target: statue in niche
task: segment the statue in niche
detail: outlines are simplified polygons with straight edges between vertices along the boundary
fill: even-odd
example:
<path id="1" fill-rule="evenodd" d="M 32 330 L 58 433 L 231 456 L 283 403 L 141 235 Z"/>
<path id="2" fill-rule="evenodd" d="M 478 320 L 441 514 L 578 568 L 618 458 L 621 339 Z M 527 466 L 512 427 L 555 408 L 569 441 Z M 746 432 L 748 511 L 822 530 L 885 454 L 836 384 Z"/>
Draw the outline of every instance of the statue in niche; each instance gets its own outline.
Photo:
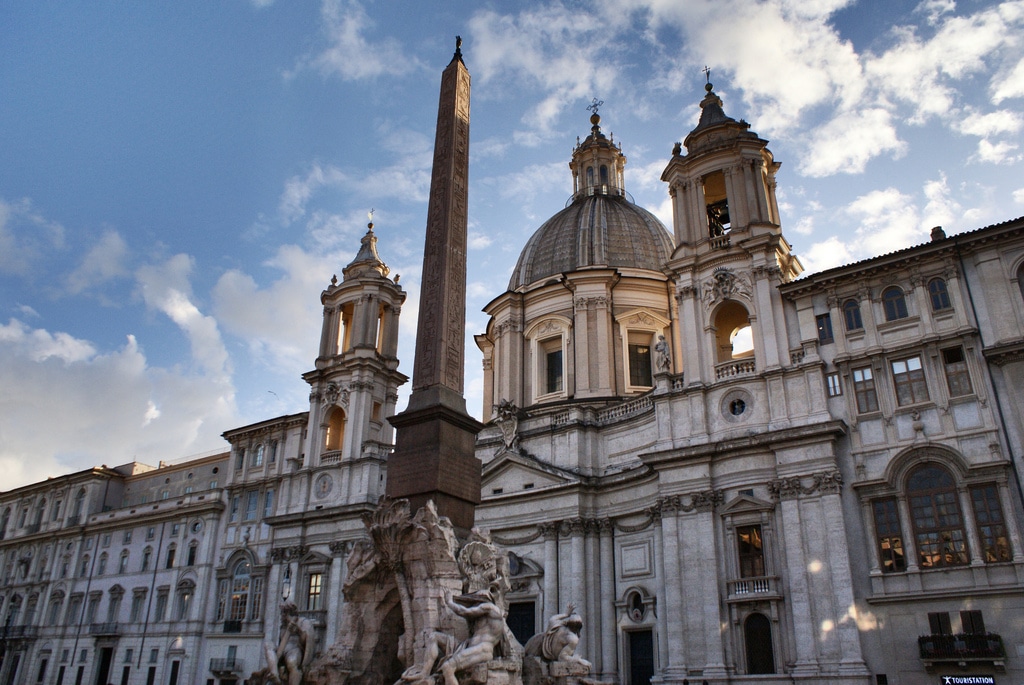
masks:
<path id="1" fill-rule="evenodd" d="M 299 615 L 296 605 L 289 600 L 281 604 L 281 625 L 279 641 L 276 648 L 270 643 L 264 644 L 267 665 L 264 674 L 254 674 L 255 679 L 265 674 L 265 678 L 260 682 L 267 682 L 279 685 L 300 685 L 305 671 L 312 660 L 315 646 L 314 630 L 311 621 Z"/>
<path id="2" fill-rule="evenodd" d="M 658 340 L 654 347 L 656 354 L 656 365 L 658 373 L 669 373 L 671 370 L 671 359 L 669 350 L 669 346 L 664 335 L 659 335 Z"/>
<path id="3" fill-rule="evenodd" d="M 725 235 L 729 222 L 730 222 L 727 203 L 723 201 L 713 203 L 706 205 L 709 230 L 709 234 L 711 238 L 715 238 Z"/>

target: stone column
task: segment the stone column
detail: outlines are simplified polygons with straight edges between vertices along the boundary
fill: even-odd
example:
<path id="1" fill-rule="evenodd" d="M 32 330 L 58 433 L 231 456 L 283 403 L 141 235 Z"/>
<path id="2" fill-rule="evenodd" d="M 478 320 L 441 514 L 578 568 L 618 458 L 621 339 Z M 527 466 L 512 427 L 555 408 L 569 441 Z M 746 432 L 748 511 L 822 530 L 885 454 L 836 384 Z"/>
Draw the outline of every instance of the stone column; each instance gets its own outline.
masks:
<path id="1" fill-rule="evenodd" d="M 817 641 L 810 599 L 810 589 L 807 577 L 807 563 L 803 550 L 803 540 L 804 532 L 796 492 L 782 490 L 780 505 L 783 531 L 782 535 L 784 551 L 789 572 L 789 604 L 793 619 L 793 628 L 796 657 L 793 674 L 810 676 L 817 675 L 819 668 L 816 656 Z"/>
<path id="2" fill-rule="evenodd" d="M 586 610 L 586 585 L 584 548 L 585 520 L 576 517 L 568 523 L 568 531 L 570 535 L 571 569 L 571 576 L 570 580 L 571 596 L 565 601 L 574 603 L 583 610 Z M 584 647 L 586 641 L 582 640 L 579 647 Z M 559 608 L 564 610 L 564 606 Z"/>
<path id="3" fill-rule="evenodd" d="M 661 503 L 650 510 L 655 538 L 656 576 L 657 638 L 658 662 L 657 672 L 663 677 L 669 665 L 668 644 L 668 614 L 666 610 L 668 605 L 667 592 L 665 550 Z"/>
<path id="4" fill-rule="evenodd" d="M 850 553 L 847 543 L 846 531 L 840 494 L 841 481 L 838 471 L 833 474 L 825 474 L 821 482 L 821 508 L 824 513 L 824 533 L 827 544 L 835 611 L 835 626 L 841 651 L 840 672 L 852 675 L 867 675 L 866 666 L 861 652 L 859 631 L 855 621 L 843 620 L 843 613 L 856 604 L 852 588 L 853 582 L 850 561 Z"/>
<path id="5" fill-rule="evenodd" d="M 713 678 L 725 678 L 727 674 L 724 663 L 723 628 L 719 599 L 720 595 L 716 547 L 715 542 L 718 538 L 715 528 L 714 506 L 722 500 L 722 493 L 711 490 L 694 495 L 698 533 L 696 541 L 698 565 L 700 572 L 699 582 L 704 600 L 704 612 L 705 658 L 704 675 Z"/>
<path id="6" fill-rule="evenodd" d="M 678 527 L 678 513 L 679 503 L 678 496 L 661 498 L 660 503 L 662 511 L 662 530 L 663 540 L 666 601 L 664 606 L 659 606 L 659 614 L 665 613 L 667 622 L 668 664 L 663 673 L 663 677 L 684 676 L 686 671 L 684 650 L 682 574 L 680 559 L 680 545 Z"/>
<path id="7" fill-rule="evenodd" d="M 610 518 L 599 519 L 600 544 L 599 548 L 600 560 L 600 632 L 601 638 L 599 675 L 604 682 L 618 682 L 617 672 L 618 668 L 617 649 L 616 611 L 615 604 L 617 597 L 615 584 L 614 543 L 614 525 Z M 591 625 L 597 627 L 597 617 L 591 620 Z"/>
<path id="8" fill-rule="evenodd" d="M 548 619 L 558 613 L 558 578 L 559 574 L 558 561 L 558 532 L 561 522 L 540 524 L 539 529 L 545 540 L 544 551 L 544 569 L 543 588 L 544 592 L 543 605 L 543 613 L 541 623 L 542 627 L 546 625 Z"/>
<path id="9" fill-rule="evenodd" d="M 585 608 L 586 612 L 584 621 L 591 627 L 585 631 L 587 647 L 587 654 L 592 662 L 594 672 L 601 672 L 602 653 L 600 647 L 600 564 L 598 544 L 596 536 L 598 521 L 590 519 L 585 521 L 585 535 L 584 539 L 585 555 L 585 591 L 586 597 Z"/>
<path id="10" fill-rule="evenodd" d="M 957 493 L 961 509 L 961 517 L 967 537 L 967 541 L 969 553 L 970 565 L 975 566 L 984 566 L 985 564 L 981 551 L 981 543 L 977 533 L 977 529 L 976 525 L 968 525 L 969 522 L 974 520 L 972 504 L 968 491 L 966 487 L 958 487 Z M 967 517 L 969 511 L 972 515 Z"/>
<path id="11" fill-rule="evenodd" d="M 336 641 L 338 620 L 343 610 L 344 597 L 343 592 L 343 571 L 347 554 L 351 543 L 347 541 L 336 541 L 329 544 L 332 557 L 329 571 L 328 588 L 330 593 L 328 596 L 330 604 L 325 603 L 324 607 L 327 611 L 327 620 L 324 637 L 324 651 Z"/>

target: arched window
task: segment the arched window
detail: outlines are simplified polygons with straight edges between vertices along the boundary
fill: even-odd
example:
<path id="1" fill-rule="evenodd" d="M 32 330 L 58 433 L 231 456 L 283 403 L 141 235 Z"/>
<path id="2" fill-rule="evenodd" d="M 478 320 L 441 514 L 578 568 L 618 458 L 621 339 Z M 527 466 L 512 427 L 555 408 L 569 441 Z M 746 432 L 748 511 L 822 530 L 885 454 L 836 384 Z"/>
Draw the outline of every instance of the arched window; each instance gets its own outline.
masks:
<path id="1" fill-rule="evenodd" d="M 965 565 L 969 562 L 962 514 L 955 482 L 951 474 L 945 469 L 933 464 L 926 464 L 914 470 L 907 479 L 906 491 L 911 515 L 919 563 L 922 569 Z"/>
<path id="2" fill-rule="evenodd" d="M 79 490 L 76 495 L 73 507 L 72 514 L 76 521 L 80 518 L 83 512 L 84 503 L 86 495 L 86 491 L 84 488 Z"/>
<path id="3" fill-rule="evenodd" d="M 128 550 L 123 550 L 120 556 L 119 565 L 119 574 L 123 574 L 127 573 L 128 564 L 129 558 L 129 554 Z"/>
<path id="4" fill-rule="evenodd" d="M 325 434 L 325 449 L 329 451 L 341 450 L 343 446 L 346 422 L 346 418 L 344 410 L 339 407 L 335 406 L 329 412 Z"/>
<path id="5" fill-rule="evenodd" d="M 264 455 L 264 445 L 259 443 L 253 452 L 253 467 L 260 467 L 263 465 Z"/>
<path id="6" fill-rule="evenodd" d="M 752 332 L 749 315 L 745 307 L 736 301 L 726 301 L 715 315 L 714 323 L 716 332 L 717 352 L 717 358 L 719 363 L 739 359 L 752 359 L 754 355 Z"/>
<path id="7" fill-rule="evenodd" d="M 22 599 L 21 595 L 14 595 L 9 602 L 6 616 L 4 622 L 4 626 L 10 626 L 14 625 L 20 610 Z"/>
<path id="8" fill-rule="evenodd" d="M 231 584 L 230 607 L 228 620 L 241 621 L 247 619 L 247 614 L 251 584 L 251 568 L 248 561 L 238 561 L 233 570 Z"/>
<path id="9" fill-rule="evenodd" d="M 607 185 L 609 181 L 608 167 L 605 165 L 600 165 L 600 181 L 602 185 Z"/>
<path id="10" fill-rule="evenodd" d="M 747 659 L 747 674 L 768 674 L 775 673 L 774 655 L 773 651 L 771 623 L 767 617 L 760 613 L 751 613 L 744 622 L 744 635 Z"/>
<path id="11" fill-rule="evenodd" d="M 44 516 L 46 504 L 47 503 L 45 497 L 38 502 L 34 523 L 37 528 L 41 525 Z"/>
<path id="12" fill-rule="evenodd" d="M 908 317 L 908 312 L 905 298 L 902 289 L 897 286 L 891 286 L 883 291 L 882 298 L 886 321 L 892 321 Z"/>
<path id="13" fill-rule="evenodd" d="M 177 595 L 175 619 L 181 621 L 189 620 L 192 600 L 195 592 L 195 585 L 190 581 L 184 581 L 177 586 Z"/>
<path id="14" fill-rule="evenodd" d="M 932 310 L 937 312 L 951 308 L 951 304 L 946 283 L 943 278 L 934 278 L 928 282 L 928 287 L 931 305 Z"/>
<path id="15" fill-rule="evenodd" d="M 85 578 L 88 574 L 90 558 L 88 555 L 84 555 L 81 559 L 78 576 L 80 578 Z"/>
<path id="16" fill-rule="evenodd" d="M 586 186 L 589 188 L 594 185 L 594 171 L 593 167 L 587 167 L 586 172 Z"/>
<path id="17" fill-rule="evenodd" d="M 149 567 L 152 560 L 152 547 L 146 547 L 143 552 L 143 555 L 141 567 L 141 571 L 147 571 Z"/>
<path id="18" fill-rule="evenodd" d="M 47 616 L 47 625 L 52 626 L 58 625 L 58 623 L 64 599 L 64 594 L 58 591 L 51 597 L 48 615 Z"/>
<path id="19" fill-rule="evenodd" d="M 859 302 L 853 299 L 849 299 L 844 302 L 842 306 L 846 330 L 849 332 L 863 329 L 863 325 Z"/>
<path id="20" fill-rule="evenodd" d="M 108 556 L 104 551 L 100 557 L 98 563 L 97 575 L 100 576 L 104 575 L 106 572 L 108 560 Z"/>

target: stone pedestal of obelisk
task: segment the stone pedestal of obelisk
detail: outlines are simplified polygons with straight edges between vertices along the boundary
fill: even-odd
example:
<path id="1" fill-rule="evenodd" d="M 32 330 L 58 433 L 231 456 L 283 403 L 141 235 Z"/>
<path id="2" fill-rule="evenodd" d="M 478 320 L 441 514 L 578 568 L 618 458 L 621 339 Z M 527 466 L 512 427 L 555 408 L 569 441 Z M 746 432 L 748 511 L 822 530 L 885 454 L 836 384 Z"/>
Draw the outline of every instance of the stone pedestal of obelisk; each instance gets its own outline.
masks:
<path id="1" fill-rule="evenodd" d="M 468 531 L 473 526 L 475 506 L 480 502 L 481 464 L 474 454 L 475 436 L 483 426 L 465 412 L 464 381 L 469 134 L 470 76 L 462 60 L 459 39 L 454 57 L 442 75 L 427 222 L 412 391 L 407 410 L 389 419 L 396 429 L 396 448 L 388 462 L 386 490 L 387 497 L 408 499 L 413 512 L 432 499 L 440 515 L 447 516 L 458 530 Z"/>

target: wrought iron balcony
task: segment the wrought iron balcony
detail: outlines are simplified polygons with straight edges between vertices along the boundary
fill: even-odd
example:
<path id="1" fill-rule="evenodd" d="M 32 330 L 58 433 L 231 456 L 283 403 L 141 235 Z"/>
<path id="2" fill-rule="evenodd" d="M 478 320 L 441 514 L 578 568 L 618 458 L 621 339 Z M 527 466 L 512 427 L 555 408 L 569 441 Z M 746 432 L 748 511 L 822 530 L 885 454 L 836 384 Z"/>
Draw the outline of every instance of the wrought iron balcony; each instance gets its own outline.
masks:
<path id="1" fill-rule="evenodd" d="M 1001 636 L 993 633 L 983 634 L 961 634 L 951 635 L 933 634 L 919 637 L 920 658 L 928 665 L 933 662 L 992 662 L 1001 663 L 1005 656 L 1005 650 Z"/>
<path id="2" fill-rule="evenodd" d="M 26 625 L 17 625 L 15 626 L 6 626 L 0 627 L 0 640 L 17 639 L 30 639 L 38 636 L 38 626 Z"/>
<path id="3" fill-rule="evenodd" d="M 210 663 L 210 671 L 216 673 L 240 673 L 244 672 L 243 661 L 237 658 L 211 658 Z"/>

